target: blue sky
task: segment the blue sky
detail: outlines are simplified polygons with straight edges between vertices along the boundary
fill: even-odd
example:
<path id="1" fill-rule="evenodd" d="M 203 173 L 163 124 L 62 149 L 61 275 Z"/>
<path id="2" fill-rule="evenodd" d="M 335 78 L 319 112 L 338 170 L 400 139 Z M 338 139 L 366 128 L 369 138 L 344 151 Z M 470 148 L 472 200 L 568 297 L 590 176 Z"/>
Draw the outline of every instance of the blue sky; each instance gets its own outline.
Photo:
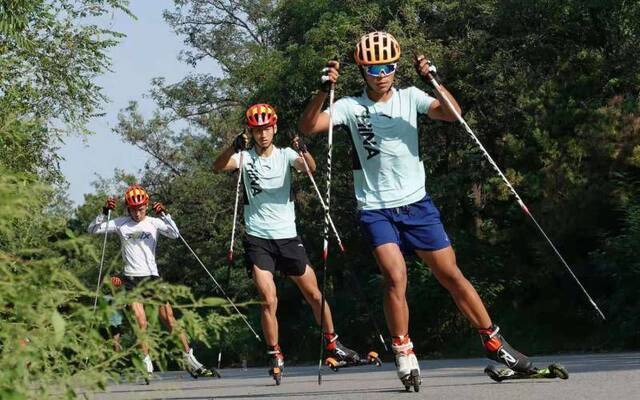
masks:
<path id="1" fill-rule="evenodd" d="M 139 19 L 135 20 L 121 13 L 116 14 L 101 21 L 103 25 L 127 35 L 118 46 L 111 50 L 112 64 L 112 71 L 98 78 L 97 83 L 104 88 L 104 92 L 111 101 L 102 108 L 106 115 L 92 120 L 87 127 L 96 133 L 88 137 L 67 137 L 59 152 L 65 160 L 61 165 L 62 171 L 69 183 L 68 197 L 78 205 L 82 204 L 84 194 L 92 191 L 91 183 L 99 176 L 110 178 L 116 168 L 138 175 L 147 159 L 146 154 L 131 145 L 123 143 L 112 130 L 116 125 L 118 112 L 127 106 L 130 100 L 138 100 L 142 114 L 149 117 L 154 108 L 153 102 L 144 96 L 151 87 L 150 82 L 153 77 L 166 77 L 168 83 L 178 81 L 188 74 L 194 72 L 220 74 L 219 69 L 213 61 L 207 61 L 194 68 L 177 60 L 180 50 L 185 48 L 180 37 L 174 34 L 162 17 L 163 10 L 172 8 L 173 2 L 168 0 L 156 0 L 152 1 L 134 1 L 130 3 L 130 9 Z"/>

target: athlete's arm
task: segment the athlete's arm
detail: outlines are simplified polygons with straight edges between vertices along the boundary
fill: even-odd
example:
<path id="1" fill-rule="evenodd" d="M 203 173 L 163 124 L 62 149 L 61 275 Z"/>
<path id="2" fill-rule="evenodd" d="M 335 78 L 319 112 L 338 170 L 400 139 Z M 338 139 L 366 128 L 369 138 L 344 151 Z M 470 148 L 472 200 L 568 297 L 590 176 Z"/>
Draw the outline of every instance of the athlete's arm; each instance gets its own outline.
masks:
<path id="1" fill-rule="evenodd" d="M 106 221 L 106 216 L 103 214 L 99 214 L 95 219 L 95 220 L 90 223 L 87 229 L 87 233 L 96 235 L 101 234 L 107 232 L 115 232 L 117 229 L 117 227 L 114 220 L 109 220 L 108 224 Z"/>
<path id="2" fill-rule="evenodd" d="M 436 96 L 436 100 L 432 102 L 427 113 L 430 118 L 436 120 L 441 120 L 451 122 L 456 121 L 457 119 L 456 115 L 447 107 L 446 102 L 442 96 L 441 92 L 437 90 L 435 92 Z M 445 94 L 454 107 L 457 113 L 461 116 L 461 108 L 456 100 L 443 85 L 440 85 L 440 90 L 445 93 Z"/>
<path id="3" fill-rule="evenodd" d="M 213 164 L 213 168 L 214 172 L 233 171 L 237 169 L 238 167 L 236 160 L 231 157 L 235 154 L 235 149 L 233 145 L 231 145 L 219 155 L 216 159 Z"/>
<path id="4" fill-rule="evenodd" d="M 435 90 L 436 100 L 431 102 L 427 115 L 432 119 L 452 122 L 457 120 L 455 113 L 448 107 L 443 95 L 444 94 L 453 106 L 457 113 L 461 116 L 461 108 L 455 99 L 444 86 L 440 84 L 439 90 Z M 435 76 L 437 78 L 435 66 L 423 55 L 414 55 L 414 66 L 418 75 L 426 82 L 430 82 Z"/>
<path id="5" fill-rule="evenodd" d="M 238 164 L 236 160 L 232 156 L 236 153 L 240 152 L 244 150 L 248 147 L 249 138 L 246 132 L 243 132 L 236 137 L 231 145 L 224 151 L 220 154 L 214 162 L 213 167 L 214 172 L 229 171 L 233 171 L 238 169 Z"/>
<path id="6" fill-rule="evenodd" d="M 297 158 L 294 163 L 294 167 L 299 171 L 305 171 L 305 167 L 304 162 L 302 157 L 304 157 L 309 168 L 309 171 L 313 174 L 316 170 L 316 165 L 315 161 L 313 157 L 308 150 L 307 152 L 302 153 L 302 156 Z"/>
<path id="7" fill-rule="evenodd" d="M 163 218 L 157 220 L 156 226 L 158 230 L 158 232 L 164 236 L 174 239 L 176 239 L 180 236 L 179 231 L 175 223 L 169 214 L 164 214 Z"/>
<path id="8" fill-rule="evenodd" d="M 329 91 L 331 85 L 337 82 L 339 75 L 339 63 L 336 61 L 329 61 L 324 71 L 323 80 L 319 92 L 314 96 L 306 107 L 298 123 L 298 128 L 304 135 L 311 136 L 319 133 L 328 131 L 330 119 L 328 114 L 322 112 L 323 105 L 328 95 Z"/>
<path id="9" fill-rule="evenodd" d="M 320 90 L 311 100 L 305 109 L 298 123 L 298 127 L 299 131 L 308 136 L 312 136 L 316 134 L 328 131 L 330 119 L 327 113 L 322 112 L 323 106 L 328 94 Z"/>
<path id="10" fill-rule="evenodd" d="M 293 160 L 292 166 L 298 171 L 305 171 L 306 173 L 305 161 L 308 166 L 311 173 L 315 173 L 316 167 L 315 160 L 311 155 L 305 142 L 302 138 L 297 135 L 295 135 L 292 139 L 291 147 L 293 148 L 295 153 L 298 157 Z"/>

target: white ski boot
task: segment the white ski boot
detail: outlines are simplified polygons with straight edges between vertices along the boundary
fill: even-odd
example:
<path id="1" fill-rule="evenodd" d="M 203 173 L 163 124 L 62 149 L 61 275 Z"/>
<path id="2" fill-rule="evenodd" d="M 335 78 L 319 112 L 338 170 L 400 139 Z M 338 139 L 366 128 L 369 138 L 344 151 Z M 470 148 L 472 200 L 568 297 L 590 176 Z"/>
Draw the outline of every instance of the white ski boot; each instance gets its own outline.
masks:
<path id="1" fill-rule="evenodd" d="M 397 373 L 404 386 L 406 391 L 410 391 L 412 386 L 415 392 L 419 392 L 421 382 L 420 369 L 418 361 L 413 350 L 413 344 L 410 340 L 409 335 L 393 337 L 392 345 L 392 349 L 395 355 L 395 361 L 397 368 Z"/>
<path id="2" fill-rule="evenodd" d="M 149 355 L 150 354 L 146 354 L 144 358 L 142 360 L 144 366 L 146 370 L 146 375 L 144 376 L 144 380 L 147 385 L 151 384 L 150 383 L 150 378 L 152 378 L 154 371 L 154 369 L 152 361 Z"/>

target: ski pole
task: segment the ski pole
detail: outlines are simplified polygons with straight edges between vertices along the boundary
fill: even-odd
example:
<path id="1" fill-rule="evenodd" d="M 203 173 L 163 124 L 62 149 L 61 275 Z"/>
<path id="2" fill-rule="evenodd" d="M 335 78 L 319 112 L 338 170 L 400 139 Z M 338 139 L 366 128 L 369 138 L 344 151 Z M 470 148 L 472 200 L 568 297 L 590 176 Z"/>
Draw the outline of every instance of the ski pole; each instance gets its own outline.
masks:
<path id="1" fill-rule="evenodd" d="M 239 315 L 258 341 L 261 342 L 261 340 L 259 336 L 248 321 L 246 317 L 240 312 L 238 308 L 225 292 L 221 286 L 218 282 L 206 267 L 200 259 L 195 252 L 180 233 L 176 230 L 173 227 L 166 219 L 166 214 L 162 213 L 162 218 L 165 223 L 176 233 L 181 240 L 201 266 L 206 272 L 212 280 L 220 292 L 232 306 L 235 310 L 238 315 Z"/>
<path id="2" fill-rule="evenodd" d="M 233 250 L 235 239 L 235 233 L 238 211 L 239 198 L 241 179 L 242 181 L 243 159 L 243 154 L 244 153 L 240 152 L 238 172 L 238 177 L 236 187 L 236 194 L 235 198 L 232 231 L 230 246 L 228 254 L 228 261 L 226 281 L 227 286 L 229 285 L 231 274 L 231 270 L 233 262 Z M 218 356 L 218 370 L 220 367 L 222 356 L 222 339 L 220 345 Z"/>
<path id="3" fill-rule="evenodd" d="M 320 329 L 321 333 L 320 338 L 320 353 L 318 367 L 318 385 L 322 384 L 322 364 L 324 352 L 324 331 L 323 327 L 326 292 L 326 282 L 328 255 L 329 223 L 331 172 L 333 133 L 333 107 L 335 92 L 335 84 L 332 84 L 329 94 L 329 117 L 328 140 L 327 169 L 326 199 L 325 204 L 326 208 L 325 217 L 323 250 L 323 273 L 321 297 Z"/>
<path id="4" fill-rule="evenodd" d="M 101 285 L 102 274 L 107 241 L 108 231 L 109 222 L 110 222 L 111 209 L 108 209 L 107 213 L 107 217 L 103 242 L 101 258 L 99 268 L 99 273 L 98 280 L 96 288 L 96 292 L 93 307 L 93 313 L 95 314 L 100 289 Z"/>
<path id="5" fill-rule="evenodd" d="M 240 189 L 240 185 L 242 180 L 243 164 L 243 154 L 244 153 L 240 152 L 238 172 L 238 177 L 236 187 L 236 191 L 234 209 L 232 230 L 231 239 L 228 255 L 229 270 L 233 261 L 233 251 L 235 236 L 236 224 L 237 220 L 239 199 Z"/>
<path id="6" fill-rule="evenodd" d="M 440 84 L 431 73 L 428 78 L 431 84 L 440 95 L 445 102 L 447 107 L 455 116 L 458 121 L 472 138 L 479 147 L 488 161 L 499 175 L 508 188 L 515 197 L 519 206 L 522 210 L 533 222 L 560 260 L 592 305 L 599 314 L 603 320 L 606 320 L 605 316 L 577 277 L 549 237 L 534 217 L 517 192 L 498 166 L 480 141 L 461 115 L 456 110 L 450 100 L 443 91 Z"/>
<path id="7" fill-rule="evenodd" d="M 333 232 L 336 237 L 337 243 L 340 249 L 344 254 L 345 250 L 338 232 L 330 215 L 329 214 L 329 210 L 324 201 L 322 197 L 321 193 L 313 176 L 306 160 L 304 157 L 302 152 L 298 152 L 303 161 L 305 168 L 307 174 L 315 190 L 322 207 L 325 213 L 325 218 L 328 218 L 329 224 Z"/>

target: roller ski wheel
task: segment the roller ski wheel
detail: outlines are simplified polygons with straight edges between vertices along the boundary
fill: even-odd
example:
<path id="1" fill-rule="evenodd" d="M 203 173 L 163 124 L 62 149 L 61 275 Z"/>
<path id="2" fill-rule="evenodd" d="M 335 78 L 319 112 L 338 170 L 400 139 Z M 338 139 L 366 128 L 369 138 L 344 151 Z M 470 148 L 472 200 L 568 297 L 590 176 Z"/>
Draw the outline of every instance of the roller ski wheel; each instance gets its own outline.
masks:
<path id="1" fill-rule="evenodd" d="M 284 367 L 284 357 L 282 353 L 279 344 L 269 348 L 267 352 L 271 358 L 270 362 L 272 367 L 268 370 L 270 376 L 272 376 L 275 382 L 276 386 L 280 386 Z"/>
<path id="2" fill-rule="evenodd" d="M 369 364 L 373 364 L 377 367 L 381 367 L 382 366 L 382 362 L 377 352 L 372 351 L 367 354 L 367 363 Z"/>
<path id="3" fill-rule="evenodd" d="M 335 372 L 337 372 L 342 368 L 373 364 L 377 367 L 381 367 L 382 363 L 377 352 L 372 351 L 367 354 L 367 357 L 359 357 L 349 360 L 339 360 L 335 357 L 327 357 L 325 360 L 325 365 Z"/>
<path id="4" fill-rule="evenodd" d="M 154 378 L 154 374 L 152 373 L 147 373 L 142 375 L 142 383 L 145 385 L 150 385 L 151 382 Z M 139 380 L 136 382 L 140 382 Z"/>
<path id="5" fill-rule="evenodd" d="M 409 374 L 401 379 L 401 380 L 405 387 L 405 391 L 410 392 L 412 387 L 415 392 L 419 392 L 421 383 L 421 379 L 419 370 L 413 369 Z"/>
<path id="6" fill-rule="evenodd" d="M 279 386 L 281 383 L 282 376 L 282 372 L 281 368 L 277 367 L 276 367 L 269 369 L 269 375 L 271 375 L 272 376 L 274 380 L 276 385 Z"/>
<path id="7" fill-rule="evenodd" d="M 200 369 L 193 371 L 189 369 L 187 371 L 193 379 L 197 379 L 200 377 L 204 377 L 221 378 L 221 374 L 214 368 L 211 369 L 211 370 L 204 367 L 200 368 Z"/>
<path id="8" fill-rule="evenodd" d="M 492 365 L 486 367 L 484 371 L 491 379 L 497 382 L 501 382 L 505 380 L 532 379 L 553 379 L 557 378 L 565 380 L 569 378 L 569 374 L 565 367 L 556 363 L 552 363 L 548 367 L 539 369 L 537 368 L 533 368 L 527 372 L 517 372 L 507 367 Z"/>

